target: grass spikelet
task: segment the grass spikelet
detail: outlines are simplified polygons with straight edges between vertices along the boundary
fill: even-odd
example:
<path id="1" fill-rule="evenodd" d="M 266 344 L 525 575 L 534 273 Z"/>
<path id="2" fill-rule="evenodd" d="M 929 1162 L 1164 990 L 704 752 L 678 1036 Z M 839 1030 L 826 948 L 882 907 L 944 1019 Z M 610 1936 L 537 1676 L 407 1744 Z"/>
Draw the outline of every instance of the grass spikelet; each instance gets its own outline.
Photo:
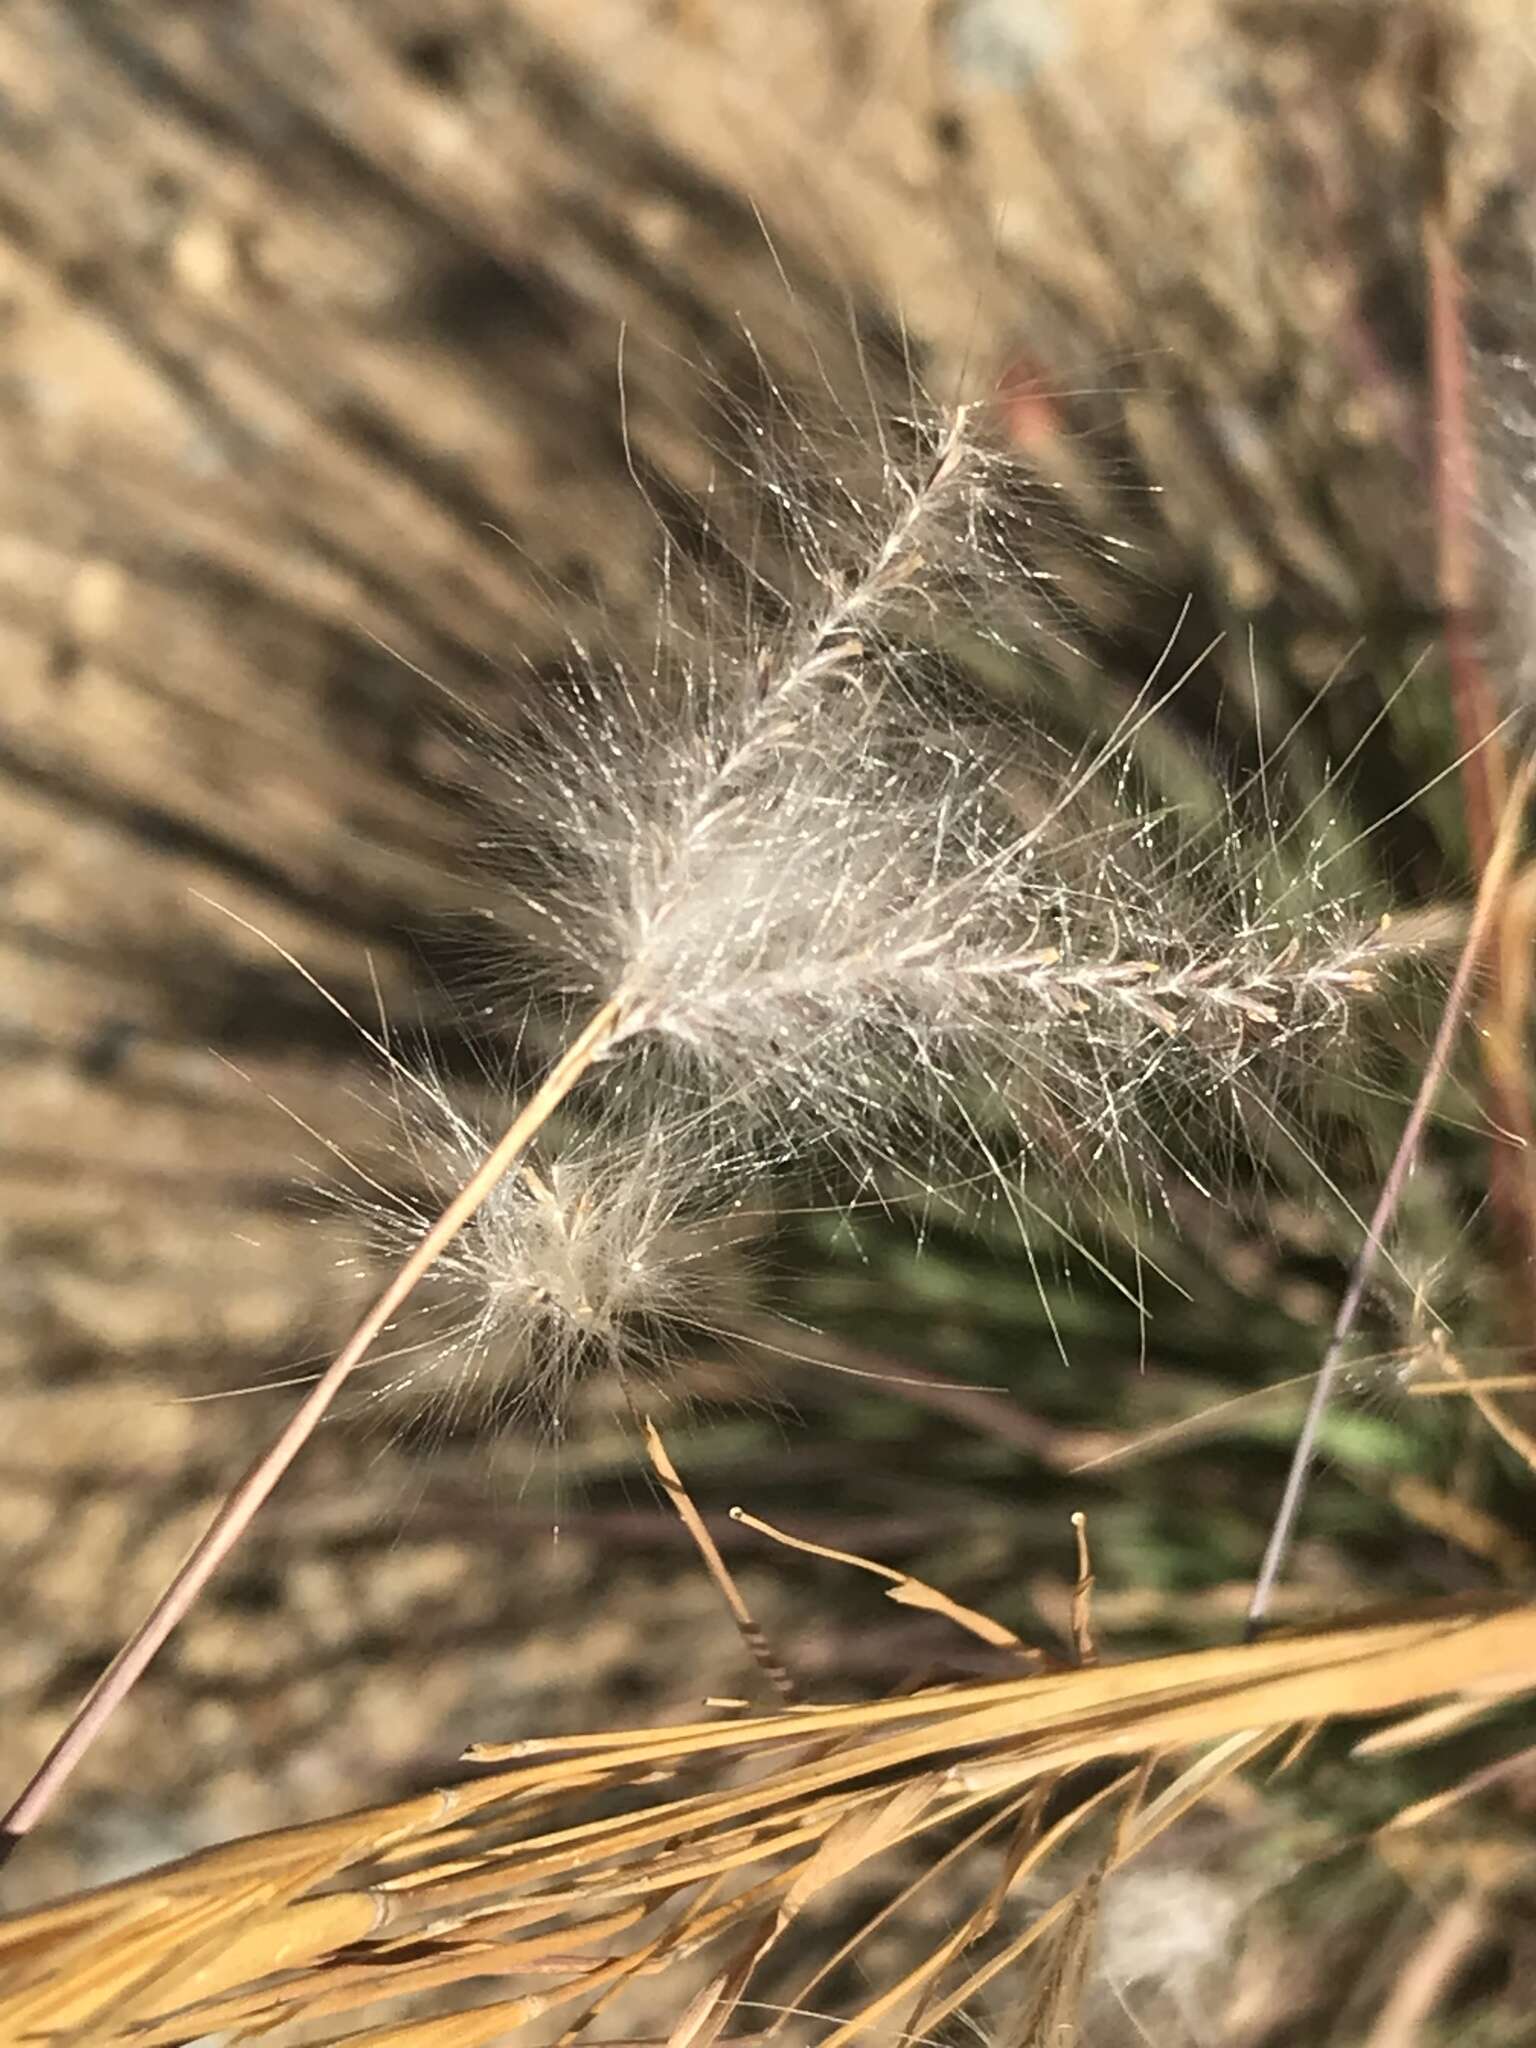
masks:
<path id="1" fill-rule="evenodd" d="M 995 1142 L 1054 1159 L 1070 1183 L 1108 1162 L 1122 1179 L 1139 1179 L 1160 1145 L 1143 1105 L 1219 1097 L 1341 1027 L 1390 962 L 1422 947 L 1423 931 L 1371 919 L 1330 876 L 1326 851 L 1301 845 L 1259 870 L 1233 813 L 1203 832 L 1138 788 L 1129 766 L 1154 683 L 1108 741 L 1084 751 L 1023 724 L 957 681 L 949 654 L 992 619 L 1011 566 L 1001 508 L 1022 484 L 963 412 L 917 444 L 921 468 L 887 451 L 874 501 L 845 522 L 866 551 L 839 563 L 801 539 L 801 569 L 814 594 L 788 622 L 697 634 L 644 673 L 570 671 L 519 730 L 494 742 L 489 915 L 515 968 L 502 995 L 516 1021 L 529 988 L 566 1004 L 617 1003 L 616 1047 L 636 1038 L 681 1060 L 712 1101 L 795 1155 L 830 1139 L 862 1170 L 915 1121 L 989 1127 Z"/>
<path id="2" fill-rule="evenodd" d="M 619 1386 L 661 1383 L 679 1351 L 702 1332 L 716 1333 L 739 1299 L 743 1274 L 735 1246 L 750 1232 L 747 1161 L 725 1153 L 703 1125 L 656 1108 L 540 1142 L 518 1168 L 501 1180 L 446 1250 L 398 1325 L 389 1355 L 376 1361 L 368 1394 L 387 1406 L 423 1409 L 449 1427 L 468 1415 L 494 1426 L 528 1419 L 543 1432 L 562 1434 L 576 1390 L 600 1376 Z M 488 1152 L 511 1113 L 497 1121 L 492 1100 L 461 1107 L 441 1081 L 428 1077 L 394 1098 L 400 1145 L 416 1170 L 405 1191 L 371 1184 L 365 1197 L 340 1196 L 362 1229 L 361 1266 L 390 1269 L 406 1256 Z"/>

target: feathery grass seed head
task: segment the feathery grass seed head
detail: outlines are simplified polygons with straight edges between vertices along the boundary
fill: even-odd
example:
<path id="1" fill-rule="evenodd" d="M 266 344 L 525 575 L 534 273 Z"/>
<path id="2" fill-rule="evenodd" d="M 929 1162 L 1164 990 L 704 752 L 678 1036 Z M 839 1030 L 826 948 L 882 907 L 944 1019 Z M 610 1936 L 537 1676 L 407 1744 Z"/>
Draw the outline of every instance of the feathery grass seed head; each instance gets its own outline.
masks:
<path id="1" fill-rule="evenodd" d="M 795 1151 L 811 1140 L 882 1158 L 894 1128 L 1008 1130 L 1024 1159 L 1053 1161 L 1067 1178 L 1142 1175 L 1170 1152 L 1162 1122 L 1261 1085 L 1265 1068 L 1335 1034 L 1396 948 L 1354 905 L 1327 892 L 1319 853 L 1307 886 L 1261 884 L 1245 840 L 1230 827 L 1191 846 L 1178 820 L 1129 794 L 1135 717 L 1095 755 L 1078 755 L 969 700 L 935 649 L 951 636 L 942 608 L 966 582 L 967 548 L 977 583 L 999 573 L 999 527 L 985 509 L 1008 476 L 979 451 L 964 414 L 949 422 L 915 473 L 887 461 L 879 511 L 854 522 L 864 554 L 840 566 L 818 556 L 806 609 L 744 640 L 705 642 L 702 665 L 660 660 L 651 674 L 571 675 L 544 706 L 538 729 L 504 745 L 497 842 L 505 871 L 504 913 L 545 985 L 569 1003 L 620 1002 L 621 1038 L 667 1044 L 702 1076 L 712 1100 Z"/>
<path id="2" fill-rule="evenodd" d="M 451 1421 L 469 1413 L 561 1431 L 577 1388 L 601 1375 L 623 1386 L 636 1378 L 655 1383 L 700 1331 L 713 1333 L 737 1301 L 741 1271 L 738 1248 L 748 1233 L 744 1174 L 695 1125 L 659 1114 L 635 1113 L 540 1148 L 498 1185 L 442 1256 L 398 1327 L 387 1379 L 373 1388 L 377 1399 L 423 1404 Z M 411 1099 L 407 1145 L 419 1178 L 413 1191 L 385 1198 L 377 1191 L 363 1211 L 369 1258 L 395 1263 L 489 1150 L 496 1130 L 479 1103 L 470 1115 L 436 1081 L 423 1083 Z"/>

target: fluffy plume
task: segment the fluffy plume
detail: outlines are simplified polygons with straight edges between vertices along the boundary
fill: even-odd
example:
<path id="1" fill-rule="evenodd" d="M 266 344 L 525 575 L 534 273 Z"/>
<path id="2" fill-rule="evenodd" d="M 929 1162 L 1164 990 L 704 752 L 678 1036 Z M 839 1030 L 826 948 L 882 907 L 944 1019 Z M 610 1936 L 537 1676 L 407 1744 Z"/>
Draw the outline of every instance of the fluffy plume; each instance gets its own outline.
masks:
<path id="1" fill-rule="evenodd" d="M 540 1147 L 500 1183 L 450 1245 L 396 1329 L 393 1349 L 378 1360 L 372 1398 L 425 1407 L 447 1423 L 466 1415 L 499 1423 L 525 1417 L 543 1430 L 561 1432 L 577 1389 L 597 1376 L 654 1383 L 691 1337 L 717 1330 L 737 1300 L 742 1267 L 736 1249 L 750 1233 L 744 1165 L 711 1145 L 701 1126 L 671 1116 L 636 1114 Z M 397 1264 L 490 1149 L 497 1129 L 486 1102 L 462 1110 L 438 1080 L 428 1079 L 395 1096 L 395 1115 L 416 1174 L 408 1192 L 373 1185 L 368 1201 L 347 1206 L 362 1217 L 366 1260 Z"/>
<path id="2" fill-rule="evenodd" d="M 816 595 L 797 620 L 732 648 L 716 635 L 699 665 L 660 661 L 650 675 L 570 675 L 545 706 L 541 728 L 503 745 L 496 846 L 506 882 L 504 924 L 565 1001 L 618 1000 L 618 1039 L 660 1038 L 702 1069 L 712 1099 L 755 1117 L 793 1149 L 827 1137 L 857 1152 L 921 1113 L 1014 1132 L 1026 1152 L 1127 1167 L 1162 1150 L 1143 1107 L 1248 1087 L 1262 1065 L 1335 1031 L 1400 940 L 1345 901 L 1253 865 L 1236 836 L 1193 850 L 1177 818 L 1136 802 L 1124 767 L 1135 719 L 1094 757 L 1076 758 L 965 697 L 937 651 L 965 625 L 964 602 L 1005 580 L 1008 478 L 956 416 L 912 465 L 887 458 L 877 511 L 863 512 L 863 560 L 836 566 L 821 541 L 800 546 Z"/>
<path id="3" fill-rule="evenodd" d="M 1164 1859 L 1136 1863 L 1112 1874 L 1103 1885 L 1096 1928 L 1095 2006 L 1102 2039 L 1146 2040 L 1150 2034 L 1168 2039 L 1167 2027 L 1178 2026 L 1172 2039 L 1210 2039 L 1217 2019 L 1216 1997 L 1230 1973 L 1232 1948 L 1248 1890 L 1209 1871 Z"/>

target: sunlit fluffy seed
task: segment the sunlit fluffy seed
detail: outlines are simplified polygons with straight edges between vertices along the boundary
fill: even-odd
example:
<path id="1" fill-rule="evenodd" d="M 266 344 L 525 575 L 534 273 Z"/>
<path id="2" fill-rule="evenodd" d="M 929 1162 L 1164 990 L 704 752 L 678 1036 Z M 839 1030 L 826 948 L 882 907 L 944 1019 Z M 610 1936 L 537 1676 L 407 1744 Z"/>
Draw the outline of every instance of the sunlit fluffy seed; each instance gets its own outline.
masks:
<path id="1" fill-rule="evenodd" d="M 754 1229 L 742 1164 L 708 1143 L 696 1123 L 653 1115 L 606 1121 L 595 1133 L 544 1146 L 498 1186 L 449 1248 L 392 1335 L 372 1381 L 375 1399 L 428 1406 L 442 1419 L 528 1420 L 535 1428 L 561 1430 L 580 1387 L 605 1376 L 622 1397 L 638 1384 L 654 1387 L 700 1336 L 717 1334 L 739 1304 L 745 1247 Z M 404 1147 L 416 1166 L 418 1185 L 409 1192 L 360 1204 L 367 1261 L 397 1262 L 489 1148 L 495 1134 L 484 1102 L 464 1114 L 437 1083 L 425 1083 L 410 1095 Z"/>
<path id="2" fill-rule="evenodd" d="M 856 523 L 864 556 L 839 564 L 806 541 L 809 597 L 801 614 L 736 643 L 719 633 L 699 666 L 660 663 L 651 674 L 574 675 L 550 694 L 537 728 L 502 748 L 496 838 L 504 880 L 497 913 L 521 959 L 567 1004 L 619 1000 L 622 1039 L 670 1047 L 716 1104 L 785 1153 L 829 1141 L 857 1160 L 889 1157 L 894 1129 L 1007 1129 L 1021 1158 L 1075 1175 L 1138 1177 L 1169 1150 L 1168 1127 L 1203 1102 L 1238 1098 L 1333 1036 L 1415 935 L 1391 931 L 1328 886 L 1326 858 L 1295 848 L 1290 876 L 1256 867 L 1236 827 L 1187 845 L 1176 818 L 1140 808 L 1123 773 L 1135 720 L 1095 757 L 1075 758 L 960 696 L 935 653 L 954 595 L 1007 573 L 989 506 L 1009 482 L 960 416 L 933 437 L 912 468 L 888 462 L 877 503 Z"/>

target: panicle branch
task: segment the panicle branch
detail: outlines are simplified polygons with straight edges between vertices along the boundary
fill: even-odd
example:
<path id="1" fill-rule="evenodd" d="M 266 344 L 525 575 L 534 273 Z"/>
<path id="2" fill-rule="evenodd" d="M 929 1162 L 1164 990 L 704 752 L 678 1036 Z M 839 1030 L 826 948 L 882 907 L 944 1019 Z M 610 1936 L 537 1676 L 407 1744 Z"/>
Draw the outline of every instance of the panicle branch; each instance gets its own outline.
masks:
<path id="1" fill-rule="evenodd" d="M 1181 836 L 1180 821 L 1125 794 L 1134 724 L 1093 759 L 1075 759 L 958 683 L 942 645 L 975 624 L 965 609 L 1023 579 L 995 509 L 1018 484 L 963 412 L 950 419 L 910 470 L 886 460 L 880 504 L 865 511 L 863 560 L 836 566 L 805 549 L 818 590 L 799 618 L 735 644 L 719 634 L 706 661 L 566 680 L 530 731 L 500 744 L 494 846 L 502 858 L 501 916 L 518 960 L 565 1002 L 614 998 L 622 1013 L 614 1047 L 643 1037 L 653 1066 L 681 1058 L 715 1102 L 790 1153 L 830 1140 L 846 1153 L 885 1147 L 891 1127 L 961 1120 L 1008 1127 L 1027 1158 L 1035 1119 L 1073 1120 L 1139 1178 L 1137 1096 L 1158 1116 L 1170 1082 L 1206 1091 L 1256 1086 L 1269 1056 L 1304 1057 L 1306 1042 L 1338 1027 L 1403 946 L 1357 906 L 1256 869 L 1239 830 Z"/>

